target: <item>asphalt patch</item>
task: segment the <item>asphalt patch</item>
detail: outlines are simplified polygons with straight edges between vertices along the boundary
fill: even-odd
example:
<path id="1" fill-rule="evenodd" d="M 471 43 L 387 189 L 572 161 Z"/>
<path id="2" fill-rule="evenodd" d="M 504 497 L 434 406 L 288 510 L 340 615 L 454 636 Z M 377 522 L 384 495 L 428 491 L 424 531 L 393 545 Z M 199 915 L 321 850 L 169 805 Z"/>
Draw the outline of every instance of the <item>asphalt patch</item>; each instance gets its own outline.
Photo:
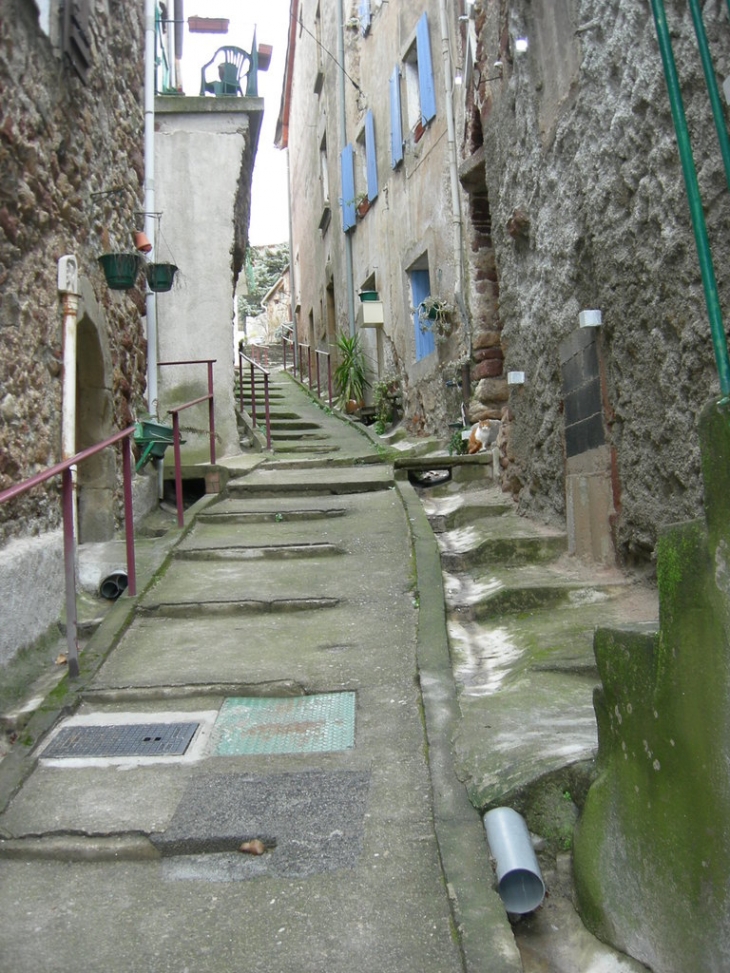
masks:
<path id="1" fill-rule="evenodd" d="M 369 772 L 345 771 L 307 771 L 272 775 L 232 774 L 203 775 L 192 780 L 185 791 L 166 831 L 150 837 L 163 856 L 194 856 L 236 852 L 244 842 L 261 841 L 267 850 L 257 858 L 249 876 L 269 875 L 285 877 L 303 877 L 355 866 L 362 850 L 364 823 L 370 780 Z M 242 867 L 247 869 L 249 856 L 241 852 Z"/>

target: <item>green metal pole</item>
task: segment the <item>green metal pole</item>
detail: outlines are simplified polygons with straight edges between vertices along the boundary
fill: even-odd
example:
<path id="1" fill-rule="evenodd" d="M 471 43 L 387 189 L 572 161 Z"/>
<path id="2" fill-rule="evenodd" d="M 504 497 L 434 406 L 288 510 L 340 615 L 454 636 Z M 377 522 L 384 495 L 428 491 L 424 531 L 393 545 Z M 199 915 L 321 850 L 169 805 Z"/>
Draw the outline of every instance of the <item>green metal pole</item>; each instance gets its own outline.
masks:
<path id="1" fill-rule="evenodd" d="M 730 190 L 730 139 L 728 135 L 723 109 L 716 77 L 712 62 L 706 33 L 698 0 L 688 0 L 692 16 L 711 106 L 716 128 L 725 170 L 728 187 Z"/>
<path id="2" fill-rule="evenodd" d="M 685 183 L 700 267 L 721 391 L 724 398 L 730 397 L 730 363 L 706 225 L 683 105 L 675 61 L 673 55 L 663 0 L 651 0 L 657 33 Z"/>

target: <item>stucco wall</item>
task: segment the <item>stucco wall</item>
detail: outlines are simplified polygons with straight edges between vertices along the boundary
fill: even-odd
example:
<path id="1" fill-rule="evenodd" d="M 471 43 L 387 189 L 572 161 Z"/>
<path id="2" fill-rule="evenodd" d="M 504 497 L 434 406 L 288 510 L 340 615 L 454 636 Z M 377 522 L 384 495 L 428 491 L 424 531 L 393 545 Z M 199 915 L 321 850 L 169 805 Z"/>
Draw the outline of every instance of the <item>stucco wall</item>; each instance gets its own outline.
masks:
<path id="1" fill-rule="evenodd" d="M 215 359 L 214 372 L 217 451 L 218 457 L 240 450 L 233 402 L 233 294 L 247 244 L 251 176 L 263 103 L 261 99 L 157 98 L 156 105 L 155 171 L 166 175 L 156 186 L 156 205 L 161 213 L 155 259 L 178 265 L 179 273 L 172 291 L 157 296 L 159 361 Z M 167 409 L 207 394 L 207 371 L 205 365 L 162 367 L 159 380 L 160 400 L 158 413 L 162 419 Z M 204 461 L 208 454 L 208 403 L 180 414 L 186 442 L 183 453 L 185 462 Z"/>
<path id="2" fill-rule="evenodd" d="M 558 345 L 576 327 L 581 309 L 601 308 L 606 366 L 608 439 L 616 454 L 618 514 L 615 527 L 618 550 L 623 557 L 642 561 L 651 558 L 660 526 L 695 514 L 702 506 L 696 412 L 717 384 L 709 327 L 668 99 L 650 6 L 624 0 L 559 0 L 548 19 L 531 3 L 483 2 L 477 9 L 478 61 L 485 66 L 476 97 L 484 139 L 484 165 L 493 219 L 493 238 L 497 261 L 505 368 L 526 372 L 526 386 L 511 396 L 510 482 L 524 510 L 550 518 L 564 518 L 563 420 Z M 688 10 L 668 4 L 668 13 L 718 277 L 721 301 L 728 302 L 730 203 Z M 727 45 L 721 43 L 728 13 L 719 2 L 704 3 L 704 15 L 718 78 L 730 73 Z M 528 219 L 525 235 L 515 239 L 507 229 L 517 210 Z M 498 58 L 502 61 L 501 78 L 486 83 L 487 72 Z M 528 37 L 528 52 L 515 53 L 515 38 Z"/>
<path id="3" fill-rule="evenodd" d="M 313 36 L 321 36 L 323 47 L 338 56 L 338 31 L 334 5 L 320 5 L 321 21 L 317 27 L 315 2 L 300 5 L 306 30 L 297 39 L 289 132 L 295 302 L 300 339 L 313 341 L 319 348 L 332 347 L 337 330 L 349 332 L 347 245 L 342 227 L 340 154 L 345 141 L 355 147 L 355 194 L 366 190 L 363 131 L 366 112 L 373 112 L 379 194 L 348 234 L 352 253 L 352 287 L 355 295 L 364 288 L 377 290 L 384 307 L 384 327 L 362 331 L 371 382 L 396 372 L 400 374 L 406 418 L 415 432 L 442 430 L 459 417 L 459 391 L 445 385 L 445 364 L 462 356 L 466 338 L 460 313 L 455 316 L 455 335 L 438 344 L 435 352 L 416 362 L 414 327 L 408 271 L 416 261 L 428 261 L 432 294 L 454 303 L 455 272 L 443 65 L 437 2 L 373 3 L 370 30 L 363 38 L 355 3 L 344 11 L 344 76 L 333 59 L 318 50 Z M 391 165 L 389 78 L 415 39 L 416 25 L 425 9 L 428 15 L 436 113 L 419 139 L 406 127 L 405 81 L 402 80 L 404 159 L 395 170 Z M 323 222 L 325 185 L 322 175 L 321 149 L 325 139 L 331 219 Z M 341 119 L 343 93 L 346 121 L 344 134 Z M 316 92 L 318 71 L 322 78 L 320 92 Z"/>

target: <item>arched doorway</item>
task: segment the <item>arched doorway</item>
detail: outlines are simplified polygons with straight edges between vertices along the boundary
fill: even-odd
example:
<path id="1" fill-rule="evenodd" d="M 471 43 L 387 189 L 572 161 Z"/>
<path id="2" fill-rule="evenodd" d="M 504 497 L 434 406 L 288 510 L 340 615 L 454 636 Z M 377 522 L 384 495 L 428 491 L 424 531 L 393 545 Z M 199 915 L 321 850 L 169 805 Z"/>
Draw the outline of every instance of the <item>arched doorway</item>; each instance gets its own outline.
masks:
<path id="1" fill-rule="evenodd" d="M 102 315 L 95 301 L 84 293 L 77 329 L 76 433 L 76 451 L 80 451 L 101 441 L 113 433 L 113 405 L 111 360 Z M 78 543 L 100 542 L 112 539 L 114 535 L 114 490 L 116 479 L 116 449 L 107 449 L 79 465 L 78 474 Z"/>

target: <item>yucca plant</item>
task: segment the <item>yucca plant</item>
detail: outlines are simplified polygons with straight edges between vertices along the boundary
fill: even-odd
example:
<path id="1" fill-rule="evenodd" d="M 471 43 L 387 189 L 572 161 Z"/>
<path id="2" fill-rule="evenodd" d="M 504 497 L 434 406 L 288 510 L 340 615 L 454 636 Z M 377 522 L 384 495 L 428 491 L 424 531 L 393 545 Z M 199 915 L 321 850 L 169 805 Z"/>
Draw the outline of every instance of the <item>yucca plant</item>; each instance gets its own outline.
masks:
<path id="1" fill-rule="evenodd" d="M 364 391 L 369 385 L 366 376 L 365 358 L 358 332 L 351 336 L 341 331 L 337 339 L 336 346 L 338 351 L 339 363 L 335 369 L 334 376 L 337 395 L 337 404 L 339 408 L 344 408 L 348 411 L 354 411 L 364 405 Z"/>

